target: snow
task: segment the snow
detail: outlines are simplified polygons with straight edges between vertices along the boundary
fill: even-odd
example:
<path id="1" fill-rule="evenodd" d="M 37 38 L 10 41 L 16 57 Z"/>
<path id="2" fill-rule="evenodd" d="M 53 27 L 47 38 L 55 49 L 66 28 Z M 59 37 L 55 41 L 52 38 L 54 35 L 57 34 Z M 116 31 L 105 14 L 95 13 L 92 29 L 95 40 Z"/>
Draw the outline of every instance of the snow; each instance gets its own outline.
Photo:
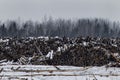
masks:
<path id="1" fill-rule="evenodd" d="M 87 42 L 83 42 L 83 45 L 86 46 L 87 46 Z"/>
<path id="2" fill-rule="evenodd" d="M 68 48 L 66 44 L 64 44 L 64 50 L 67 50 Z"/>
<path id="3" fill-rule="evenodd" d="M 55 38 L 60 38 L 57 36 L 55 36 Z"/>
<path id="4" fill-rule="evenodd" d="M 49 37 L 44 37 L 45 41 L 48 41 L 49 39 Z"/>
<path id="5" fill-rule="evenodd" d="M 114 55 L 115 57 L 119 56 L 119 53 L 114 53 Z"/>
<path id="6" fill-rule="evenodd" d="M 8 39 L 3 39 L 5 40 L 1 39 L 0 38 L 0 43 L 3 42 L 8 42 L 10 40 Z"/>
<path id="7" fill-rule="evenodd" d="M 112 46 L 117 47 L 117 44 L 112 44 Z"/>
<path id="8" fill-rule="evenodd" d="M 105 66 L 99 67 L 82 67 L 66 66 L 56 66 L 61 69 L 59 70 L 57 70 L 54 66 L 38 65 L 22 65 L 4 64 L 0 64 L 0 80 L 22 80 L 26 78 L 26 79 L 30 80 L 34 79 L 32 80 L 91 80 L 95 79 L 100 80 L 119 80 L 120 78 L 120 68 L 112 67 L 106 68 Z"/>
<path id="9" fill-rule="evenodd" d="M 57 51 L 60 52 L 61 51 L 61 47 L 58 47 Z"/>
<path id="10" fill-rule="evenodd" d="M 46 56 L 48 58 L 53 59 L 53 50 L 52 50 L 49 52 L 48 53 Z"/>
<path id="11" fill-rule="evenodd" d="M 45 39 L 46 42 L 47 40 L 48 42 L 49 38 L 48 36 L 44 37 L 46 36 L 40 36 L 36 38 L 41 39 Z"/>

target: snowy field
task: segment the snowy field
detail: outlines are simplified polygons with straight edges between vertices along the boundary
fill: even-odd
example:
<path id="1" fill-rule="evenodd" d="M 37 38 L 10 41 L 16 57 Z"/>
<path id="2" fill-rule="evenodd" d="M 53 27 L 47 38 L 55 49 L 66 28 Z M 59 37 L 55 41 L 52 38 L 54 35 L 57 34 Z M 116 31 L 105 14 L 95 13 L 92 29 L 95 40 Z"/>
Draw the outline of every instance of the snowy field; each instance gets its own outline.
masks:
<path id="1" fill-rule="evenodd" d="M 8 64 L 0 64 L 0 80 L 120 80 L 120 68 L 111 67 L 109 68 L 104 67 L 106 66 L 98 67 L 82 67 L 66 66 L 56 66 L 61 70 L 59 70 L 53 66 L 36 65 L 24 65 Z"/>

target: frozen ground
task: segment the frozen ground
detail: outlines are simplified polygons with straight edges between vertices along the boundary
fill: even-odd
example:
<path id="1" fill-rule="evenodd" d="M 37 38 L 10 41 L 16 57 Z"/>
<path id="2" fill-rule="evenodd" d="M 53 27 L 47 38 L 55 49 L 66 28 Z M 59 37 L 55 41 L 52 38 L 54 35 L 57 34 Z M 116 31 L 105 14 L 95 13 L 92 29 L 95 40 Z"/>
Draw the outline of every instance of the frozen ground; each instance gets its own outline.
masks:
<path id="1" fill-rule="evenodd" d="M 0 64 L 0 80 L 120 80 L 120 68 L 110 67 L 112 68 L 106 68 L 105 66 L 99 67 L 82 67 L 66 66 L 56 66 L 61 69 L 59 70 L 53 66 L 36 65 L 22 65 L 6 64 Z"/>

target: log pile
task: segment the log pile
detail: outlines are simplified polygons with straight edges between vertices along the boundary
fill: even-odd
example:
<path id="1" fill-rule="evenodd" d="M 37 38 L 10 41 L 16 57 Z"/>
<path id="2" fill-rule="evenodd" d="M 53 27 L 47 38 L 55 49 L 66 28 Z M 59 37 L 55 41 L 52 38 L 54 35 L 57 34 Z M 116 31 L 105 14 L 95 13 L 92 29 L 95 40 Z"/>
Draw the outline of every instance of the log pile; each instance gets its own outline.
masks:
<path id="1" fill-rule="evenodd" d="M 120 62 L 120 39 L 118 38 L 102 38 L 84 37 L 79 37 L 71 39 L 65 37 L 61 38 L 57 37 L 42 37 L 34 38 L 28 37 L 30 38 L 23 38 L 19 39 L 15 38 L 6 38 L 0 39 L 0 60 L 5 60 L 10 61 L 19 62 L 19 64 L 33 64 L 40 65 L 38 64 L 55 65 L 65 65 L 82 66 L 100 66 L 108 64 L 112 62 L 114 65 L 118 65 Z"/>

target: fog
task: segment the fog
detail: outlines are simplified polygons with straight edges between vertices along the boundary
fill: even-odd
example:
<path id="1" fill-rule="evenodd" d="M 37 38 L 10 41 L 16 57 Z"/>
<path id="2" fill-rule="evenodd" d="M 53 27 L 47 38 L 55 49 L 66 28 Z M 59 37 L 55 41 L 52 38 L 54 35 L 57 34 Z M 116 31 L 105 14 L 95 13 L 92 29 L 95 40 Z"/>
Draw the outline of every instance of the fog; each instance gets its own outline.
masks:
<path id="1" fill-rule="evenodd" d="M 103 18 L 108 19 L 114 21 L 120 21 L 120 1 L 118 0 L 0 0 L 0 20 L 16 19 L 20 18 L 24 20 L 29 20 L 29 19 L 37 21 L 41 21 L 44 17 L 45 16 L 50 17 L 48 16 L 52 16 L 54 18 L 62 18 L 66 19 L 73 18 L 71 19 L 82 18 Z"/>

